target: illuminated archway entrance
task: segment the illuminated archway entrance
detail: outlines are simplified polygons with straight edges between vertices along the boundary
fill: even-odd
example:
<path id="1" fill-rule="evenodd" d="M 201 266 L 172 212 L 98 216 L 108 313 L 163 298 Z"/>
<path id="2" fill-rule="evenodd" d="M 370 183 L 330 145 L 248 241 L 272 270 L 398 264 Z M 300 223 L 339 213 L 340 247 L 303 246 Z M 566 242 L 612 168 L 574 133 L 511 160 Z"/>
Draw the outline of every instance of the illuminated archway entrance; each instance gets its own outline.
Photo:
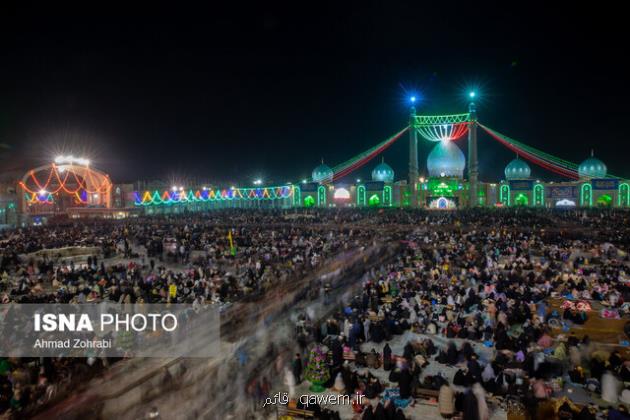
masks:
<path id="1" fill-rule="evenodd" d="M 528 197 L 525 194 L 521 193 L 515 197 L 515 204 L 518 206 L 527 206 L 529 203 Z"/>
<path id="2" fill-rule="evenodd" d="M 380 201 L 381 201 L 377 194 L 373 194 L 369 199 L 369 206 L 372 207 L 376 207 L 380 205 Z"/>
<path id="3" fill-rule="evenodd" d="M 88 160 L 69 157 L 59 157 L 54 163 L 38 167 L 27 172 L 19 183 L 22 196 L 22 211 L 29 214 L 54 213 L 61 213 L 70 208 L 84 207 L 105 208 L 111 208 L 111 194 L 112 184 L 107 174 L 91 167 Z"/>
<path id="4" fill-rule="evenodd" d="M 572 200 L 566 199 L 560 199 L 562 200 L 558 200 L 555 204 L 556 207 L 574 207 L 576 206 L 576 202 Z"/>

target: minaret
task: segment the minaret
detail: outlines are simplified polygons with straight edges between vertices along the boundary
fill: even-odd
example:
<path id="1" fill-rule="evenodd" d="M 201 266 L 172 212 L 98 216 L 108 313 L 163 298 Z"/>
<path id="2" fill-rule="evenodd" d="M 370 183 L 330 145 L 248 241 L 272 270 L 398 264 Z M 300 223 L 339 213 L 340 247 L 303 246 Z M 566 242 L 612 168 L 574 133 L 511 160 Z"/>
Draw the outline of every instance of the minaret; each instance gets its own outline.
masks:
<path id="1" fill-rule="evenodd" d="M 409 190 L 411 199 L 412 207 L 417 207 L 417 197 L 416 184 L 418 180 L 418 144 L 417 131 L 415 127 L 416 121 L 416 110 L 414 105 L 412 105 L 410 111 L 410 116 L 409 131 L 410 135 L 409 150 L 409 165 L 408 169 L 409 171 L 408 176 Z"/>
<path id="2" fill-rule="evenodd" d="M 468 137 L 468 177 L 470 186 L 469 191 L 470 195 L 469 200 L 469 207 L 478 207 L 478 177 L 479 173 L 478 166 L 477 137 L 477 121 L 476 106 L 472 100 L 469 104 L 469 111 L 470 117 Z M 471 93 L 471 99 L 475 95 Z"/>

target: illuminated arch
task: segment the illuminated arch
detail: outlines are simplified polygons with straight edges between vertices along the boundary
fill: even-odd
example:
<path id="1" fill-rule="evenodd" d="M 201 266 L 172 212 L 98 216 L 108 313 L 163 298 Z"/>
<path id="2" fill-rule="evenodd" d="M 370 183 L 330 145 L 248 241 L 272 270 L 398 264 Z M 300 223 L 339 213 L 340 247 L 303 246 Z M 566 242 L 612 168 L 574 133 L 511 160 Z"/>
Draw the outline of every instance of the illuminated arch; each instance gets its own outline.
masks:
<path id="1" fill-rule="evenodd" d="M 510 189 L 509 185 L 505 184 L 502 184 L 500 188 L 500 202 L 505 206 L 510 206 Z"/>
<path id="2" fill-rule="evenodd" d="M 23 193 L 23 209 L 27 212 L 33 209 L 35 205 L 53 203 L 65 196 L 70 198 L 75 206 L 88 205 L 107 208 L 111 208 L 111 200 L 112 184 L 108 175 L 87 165 L 72 163 L 57 164 L 53 163 L 38 167 L 27 172 L 18 183 Z"/>
<path id="3" fill-rule="evenodd" d="M 558 200 L 555 205 L 557 207 L 575 207 L 576 205 L 575 201 L 567 199 L 560 199 L 562 200 Z"/>
<path id="4" fill-rule="evenodd" d="M 580 189 L 580 206 L 585 207 L 592 207 L 593 202 L 592 201 L 592 187 L 590 183 L 583 183 Z"/>
<path id="5" fill-rule="evenodd" d="M 366 201 L 366 190 L 365 186 L 361 185 L 357 187 L 357 206 L 364 206 L 367 204 Z"/>
<path id="6" fill-rule="evenodd" d="M 293 186 L 293 199 L 294 205 L 300 205 L 301 199 L 301 190 L 299 186 Z"/>
<path id="7" fill-rule="evenodd" d="M 384 206 L 388 207 L 392 206 L 392 190 L 391 186 L 385 186 L 383 190 L 383 202 Z"/>
<path id="8" fill-rule="evenodd" d="M 619 185 L 618 192 L 618 206 L 621 207 L 630 207 L 630 185 L 627 183 L 622 183 Z"/>
<path id="9" fill-rule="evenodd" d="M 544 186 L 541 184 L 536 184 L 534 187 L 534 205 L 537 206 L 544 206 Z"/>
<path id="10" fill-rule="evenodd" d="M 369 206 L 372 207 L 376 207 L 380 205 L 381 201 L 381 200 L 378 195 L 379 194 L 373 194 L 369 199 Z"/>
<path id="11" fill-rule="evenodd" d="M 335 190 L 333 197 L 336 200 L 348 200 L 351 198 L 350 193 L 346 188 L 339 188 Z"/>
<path id="12" fill-rule="evenodd" d="M 318 206 L 326 206 L 326 187 L 322 185 L 321 184 L 318 188 L 317 195 L 317 202 Z"/>

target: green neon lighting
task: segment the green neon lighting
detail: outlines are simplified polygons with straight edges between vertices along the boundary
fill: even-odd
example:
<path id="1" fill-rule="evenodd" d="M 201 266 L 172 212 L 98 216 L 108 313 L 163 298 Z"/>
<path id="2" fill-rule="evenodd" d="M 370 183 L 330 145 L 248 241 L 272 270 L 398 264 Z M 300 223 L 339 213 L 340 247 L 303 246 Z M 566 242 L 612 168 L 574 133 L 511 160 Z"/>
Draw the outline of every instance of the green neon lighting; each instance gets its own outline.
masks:
<path id="1" fill-rule="evenodd" d="M 510 189 L 509 185 L 505 184 L 502 184 L 499 191 L 500 193 L 500 202 L 505 206 L 510 206 Z"/>
<path id="2" fill-rule="evenodd" d="M 534 205 L 537 206 L 544 206 L 544 186 L 541 184 L 536 184 L 534 187 Z"/>
<path id="3" fill-rule="evenodd" d="M 309 195 L 304 198 L 304 206 L 308 208 L 313 207 L 315 204 L 315 199 L 310 195 Z"/>
<path id="4" fill-rule="evenodd" d="M 414 127 L 418 127 L 438 125 L 451 124 L 466 123 L 472 121 L 469 113 L 464 114 L 441 115 L 423 116 L 412 116 L 412 123 Z"/>
<path id="5" fill-rule="evenodd" d="M 609 194 L 604 194 L 598 197 L 596 202 L 599 207 L 610 207 L 612 203 L 612 198 Z"/>
<path id="6" fill-rule="evenodd" d="M 376 193 L 369 198 L 369 206 L 371 207 L 375 207 L 379 206 L 381 201 L 378 195 Z"/>
<path id="7" fill-rule="evenodd" d="M 293 189 L 294 189 L 293 194 L 293 201 L 294 205 L 299 205 L 301 201 L 301 190 L 299 186 L 294 186 Z"/>
<path id="8" fill-rule="evenodd" d="M 145 191 L 142 193 L 134 192 L 134 205 L 139 206 L 164 205 L 186 204 L 229 201 L 239 201 L 282 200 L 288 199 L 293 195 L 295 186 L 287 186 L 251 188 L 209 189 L 205 190 L 171 191 Z"/>
<path id="9" fill-rule="evenodd" d="M 318 206 L 326 206 L 326 187 L 322 185 L 318 186 L 317 201 Z"/>
<path id="10" fill-rule="evenodd" d="M 425 185 L 430 192 L 431 196 L 438 196 L 453 197 L 456 190 L 458 190 L 459 182 L 456 180 L 450 180 L 438 178 L 431 178 Z"/>
<path id="11" fill-rule="evenodd" d="M 366 191 L 365 186 L 361 185 L 360 184 L 357 188 L 357 206 L 361 207 L 366 205 Z"/>
<path id="12" fill-rule="evenodd" d="M 515 197 L 515 204 L 518 206 L 526 206 L 529 204 L 529 200 L 526 194 L 520 193 Z"/>
<path id="13" fill-rule="evenodd" d="M 547 153 L 518 141 L 480 124 L 481 127 L 493 133 L 507 142 L 539 158 L 552 163 L 557 166 L 565 168 L 577 174 L 579 171 L 579 165 L 573 162 L 568 161 Z M 611 174 L 607 174 L 606 178 L 618 179 L 621 177 Z"/>
<path id="14" fill-rule="evenodd" d="M 592 207 L 593 203 L 592 198 L 592 187 L 589 183 L 585 183 L 581 185 L 580 194 L 580 205 L 583 207 Z"/>
<path id="15" fill-rule="evenodd" d="M 339 174 L 346 175 L 348 174 L 380 153 L 401 137 L 409 128 L 409 125 L 398 132 L 372 147 L 345 161 L 331 168 L 335 177 Z M 313 182 L 313 178 L 307 178 L 306 182 Z"/>
<path id="16" fill-rule="evenodd" d="M 625 206 L 626 207 L 630 207 L 630 185 L 627 183 L 622 183 L 619 185 L 618 192 L 618 206 L 621 207 Z"/>
<path id="17" fill-rule="evenodd" d="M 383 192 L 383 197 L 384 205 L 388 207 L 392 206 L 392 190 L 391 186 L 385 186 Z"/>

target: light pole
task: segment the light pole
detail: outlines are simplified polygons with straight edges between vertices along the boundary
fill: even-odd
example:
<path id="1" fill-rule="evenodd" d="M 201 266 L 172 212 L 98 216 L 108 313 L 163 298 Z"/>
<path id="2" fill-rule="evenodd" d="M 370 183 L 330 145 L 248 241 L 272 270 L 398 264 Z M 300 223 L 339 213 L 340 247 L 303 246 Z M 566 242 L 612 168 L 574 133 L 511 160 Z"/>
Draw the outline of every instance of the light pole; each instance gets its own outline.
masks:
<path id="1" fill-rule="evenodd" d="M 470 118 L 469 121 L 468 144 L 468 176 L 470 185 L 469 192 L 469 207 L 478 207 L 478 174 L 479 176 L 478 161 L 477 134 L 477 118 L 476 107 L 474 101 L 476 97 L 476 91 L 470 91 L 468 96 L 470 101 L 469 103 L 468 110 Z"/>

